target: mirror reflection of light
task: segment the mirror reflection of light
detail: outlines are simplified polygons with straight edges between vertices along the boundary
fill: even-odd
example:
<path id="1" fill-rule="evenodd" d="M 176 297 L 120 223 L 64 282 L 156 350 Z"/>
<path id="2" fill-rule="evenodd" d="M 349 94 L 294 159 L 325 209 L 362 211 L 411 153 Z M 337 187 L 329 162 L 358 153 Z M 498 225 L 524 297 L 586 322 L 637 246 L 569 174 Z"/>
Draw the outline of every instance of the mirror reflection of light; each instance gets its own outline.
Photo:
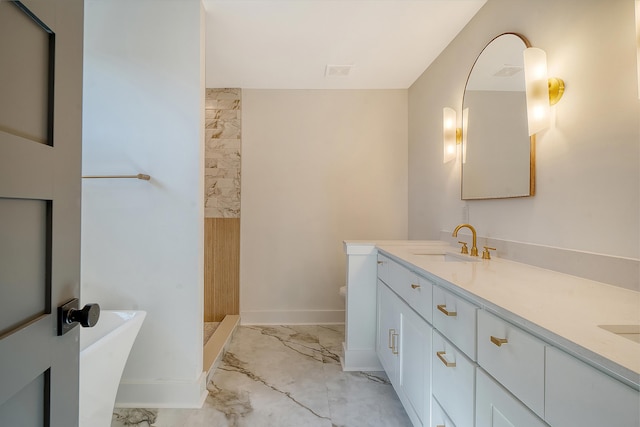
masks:
<path id="1" fill-rule="evenodd" d="M 456 158 L 456 112 L 452 108 L 444 107 L 443 110 L 443 163 L 446 163 Z"/>

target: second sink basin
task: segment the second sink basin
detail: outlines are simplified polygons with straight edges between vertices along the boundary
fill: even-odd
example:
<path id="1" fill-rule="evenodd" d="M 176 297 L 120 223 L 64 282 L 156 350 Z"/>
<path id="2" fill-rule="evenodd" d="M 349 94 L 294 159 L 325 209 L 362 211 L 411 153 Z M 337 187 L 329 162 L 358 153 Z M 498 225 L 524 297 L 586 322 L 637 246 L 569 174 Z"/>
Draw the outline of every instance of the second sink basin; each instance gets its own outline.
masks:
<path id="1" fill-rule="evenodd" d="M 628 339 L 635 342 L 640 343 L 640 325 L 597 325 L 601 328 L 607 331 Z"/>

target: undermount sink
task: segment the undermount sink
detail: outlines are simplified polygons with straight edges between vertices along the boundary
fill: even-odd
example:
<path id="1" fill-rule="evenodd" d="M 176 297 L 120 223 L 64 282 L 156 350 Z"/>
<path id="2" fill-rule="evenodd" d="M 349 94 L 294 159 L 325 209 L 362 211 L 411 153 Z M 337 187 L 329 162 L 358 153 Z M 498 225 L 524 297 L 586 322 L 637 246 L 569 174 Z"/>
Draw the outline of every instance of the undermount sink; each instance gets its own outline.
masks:
<path id="1" fill-rule="evenodd" d="M 597 325 L 601 328 L 607 331 L 628 339 L 637 343 L 640 343 L 640 325 Z"/>
<path id="2" fill-rule="evenodd" d="M 481 261 L 479 257 L 471 257 L 467 255 L 453 253 L 449 252 L 445 253 L 414 253 L 412 254 L 422 258 L 429 261 L 440 262 L 477 262 Z"/>

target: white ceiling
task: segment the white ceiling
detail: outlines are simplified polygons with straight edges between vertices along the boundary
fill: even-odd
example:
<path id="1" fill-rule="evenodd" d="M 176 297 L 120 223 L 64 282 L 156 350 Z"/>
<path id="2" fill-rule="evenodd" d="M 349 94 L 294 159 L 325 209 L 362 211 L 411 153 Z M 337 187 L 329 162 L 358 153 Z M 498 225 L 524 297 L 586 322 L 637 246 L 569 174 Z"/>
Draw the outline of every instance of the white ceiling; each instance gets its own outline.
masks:
<path id="1" fill-rule="evenodd" d="M 408 88 L 423 72 L 484 4 L 487 0 L 203 0 L 206 12 L 206 86 L 275 89 L 379 89 Z M 325 76 L 326 65 L 353 65 L 348 76 Z"/>

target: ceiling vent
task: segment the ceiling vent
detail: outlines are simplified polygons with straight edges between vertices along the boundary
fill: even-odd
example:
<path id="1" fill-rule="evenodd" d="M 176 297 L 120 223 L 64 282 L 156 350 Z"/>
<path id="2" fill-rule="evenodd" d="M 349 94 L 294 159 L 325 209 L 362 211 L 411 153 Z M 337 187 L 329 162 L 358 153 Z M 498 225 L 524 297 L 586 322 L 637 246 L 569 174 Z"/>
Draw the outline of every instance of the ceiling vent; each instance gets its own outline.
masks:
<path id="1" fill-rule="evenodd" d="M 350 72 L 354 65 L 327 65 L 325 72 L 325 77 L 347 77 L 350 73 Z"/>
<path id="2" fill-rule="evenodd" d="M 493 76 L 498 77 L 509 77 L 513 76 L 517 74 L 523 70 L 523 66 L 505 64 L 504 66 L 500 68 L 497 72 L 493 74 Z"/>

